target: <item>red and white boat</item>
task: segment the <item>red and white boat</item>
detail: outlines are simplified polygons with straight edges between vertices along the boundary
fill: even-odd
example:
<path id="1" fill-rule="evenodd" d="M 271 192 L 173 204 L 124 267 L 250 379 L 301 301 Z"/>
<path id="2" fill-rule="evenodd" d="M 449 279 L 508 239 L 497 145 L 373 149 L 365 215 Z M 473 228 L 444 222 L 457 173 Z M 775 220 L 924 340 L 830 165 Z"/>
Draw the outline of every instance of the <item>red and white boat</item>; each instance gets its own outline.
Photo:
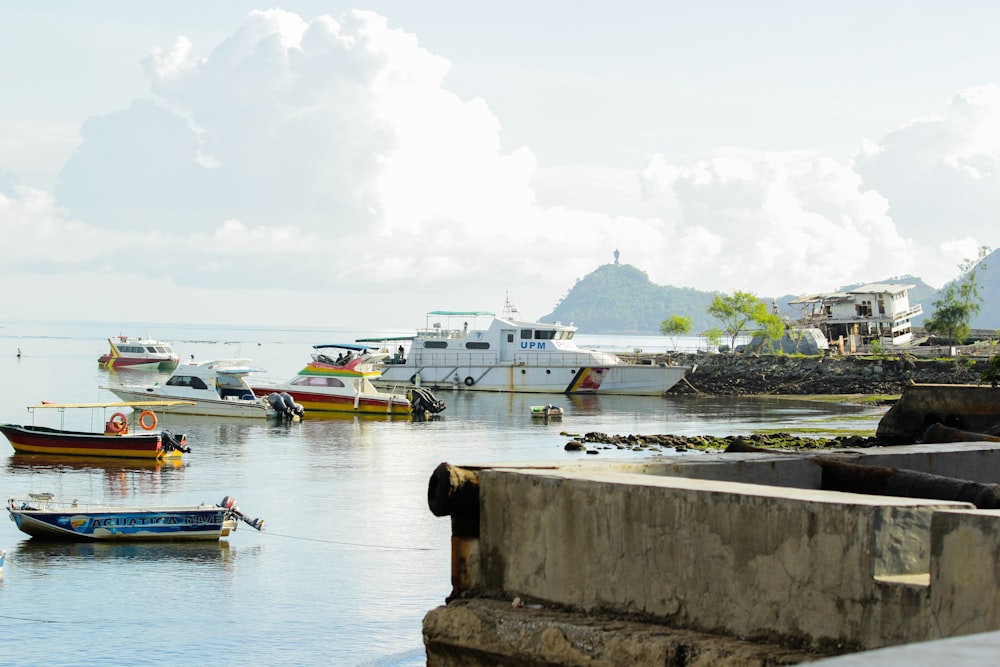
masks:
<path id="1" fill-rule="evenodd" d="M 374 352 L 364 345 L 348 344 L 314 345 L 319 352 L 312 354 L 311 360 L 296 376 L 285 382 L 278 382 L 256 377 L 247 380 L 256 396 L 268 396 L 274 394 L 287 394 L 307 412 L 325 412 L 424 416 L 440 412 L 446 408 L 428 389 L 410 388 L 405 395 L 376 389 L 371 380 L 379 377 L 381 364 L 387 353 Z M 327 355 L 322 350 L 338 349 L 342 352 L 335 358 Z"/>
<path id="2" fill-rule="evenodd" d="M 55 409 L 61 414 L 60 428 L 34 425 L 0 424 L 0 431 L 9 441 L 15 451 L 20 454 L 37 454 L 156 459 L 178 458 L 190 450 L 186 445 L 186 436 L 169 430 L 157 431 L 158 419 L 151 407 L 161 408 L 180 404 L 182 401 L 146 401 L 140 402 L 90 403 L 44 403 L 27 407 L 32 416 L 38 409 Z M 135 419 L 131 423 L 125 412 L 115 412 L 110 418 L 101 420 L 105 429 L 100 432 L 69 430 L 64 427 L 66 409 L 85 409 L 102 410 L 132 408 Z"/>
<path id="3" fill-rule="evenodd" d="M 167 372 L 174 370 L 179 365 L 179 355 L 174 351 L 169 343 L 146 338 L 131 337 L 119 335 L 108 339 L 110 347 L 109 352 L 100 356 L 98 362 L 100 366 L 110 369 L 130 369 L 157 370 Z"/>

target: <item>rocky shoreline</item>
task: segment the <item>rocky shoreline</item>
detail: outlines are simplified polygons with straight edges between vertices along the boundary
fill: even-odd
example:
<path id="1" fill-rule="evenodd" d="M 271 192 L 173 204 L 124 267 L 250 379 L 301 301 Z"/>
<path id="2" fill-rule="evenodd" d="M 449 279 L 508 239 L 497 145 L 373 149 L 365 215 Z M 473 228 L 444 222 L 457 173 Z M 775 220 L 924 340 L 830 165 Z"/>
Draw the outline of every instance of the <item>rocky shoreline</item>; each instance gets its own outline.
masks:
<path id="1" fill-rule="evenodd" d="M 846 355 L 842 356 L 746 355 L 719 354 L 678 354 L 660 359 L 656 362 L 696 367 L 694 371 L 669 391 L 668 395 L 698 394 L 725 395 L 899 395 L 909 383 L 933 384 L 975 384 L 987 366 L 987 358 L 924 359 L 908 355 L 880 357 Z"/>
<path id="2" fill-rule="evenodd" d="M 977 384 L 987 365 L 987 358 L 923 359 L 908 355 L 877 357 L 847 356 L 740 355 L 702 354 L 659 355 L 651 362 L 692 366 L 696 369 L 668 392 L 667 396 L 705 394 L 723 396 L 861 396 L 893 402 L 908 384 Z M 680 436 L 668 434 L 638 435 L 612 435 L 596 432 L 581 435 L 562 432 L 570 439 L 565 446 L 565 451 L 583 451 L 597 455 L 603 450 L 625 450 L 655 453 L 668 449 L 677 451 L 696 450 L 726 451 L 738 440 L 742 446 L 797 451 L 862 448 L 887 444 L 874 437 L 851 435 L 827 439 L 780 433 L 717 437 L 709 436 Z"/>
<path id="3" fill-rule="evenodd" d="M 562 432 L 561 435 L 573 438 L 563 447 L 567 451 L 585 451 L 589 454 L 599 454 L 601 450 L 624 450 L 654 454 L 669 449 L 679 452 L 691 450 L 720 451 L 749 447 L 771 450 L 790 450 L 797 451 L 862 448 L 880 445 L 878 438 L 853 435 L 827 439 L 780 433 L 719 436 L 683 436 L 668 434 L 640 435 L 610 435 L 599 432 L 591 432 L 581 435 Z"/>

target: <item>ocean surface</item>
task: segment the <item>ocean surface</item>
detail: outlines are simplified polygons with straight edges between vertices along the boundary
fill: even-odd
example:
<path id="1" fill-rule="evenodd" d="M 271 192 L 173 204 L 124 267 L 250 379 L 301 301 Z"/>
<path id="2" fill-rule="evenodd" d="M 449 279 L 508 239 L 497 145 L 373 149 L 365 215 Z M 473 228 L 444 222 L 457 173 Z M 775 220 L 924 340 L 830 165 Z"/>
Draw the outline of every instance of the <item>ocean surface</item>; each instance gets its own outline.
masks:
<path id="1" fill-rule="evenodd" d="M 0 522 L 0 548 L 8 552 L 0 587 L 0 664 L 23 665 L 423 665 L 421 618 L 450 594 L 450 521 L 432 516 L 427 506 L 427 481 L 438 463 L 456 464 L 627 459 L 702 454 L 599 449 L 597 455 L 563 451 L 571 433 L 718 435 L 748 434 L 757 429 L 810 428 L 818 435 L 874 429 L 883 412 L 878 408 L 767 398 L 548 396 L 458 392 L 440 392 L 448 407 L 438 419 L 418 423 L 404 418 L 312 417 L 287 425 L 253 419 L 161 416 L 160 425 L 186 435 L 193 450 L 180 464 L 15 455 L 6 440 L 0 437 L 0 493 L 4 498 L 49 491 L 61 498 L 128 504 L 217 503 L 230 494 L 245 513 L 266 520 L 263 533 L 244 525 L 221 543 L 144 545 L 54 544 L 31 540 L 8 521 Z M 29 414 L 25 406 L 42 402 L 116 401 L 103 387 L 113 378 L 95 363 L 112 335 L 148 336 L 171 342 L 182 358 L 249 358 L 269 377 L 287 379 L 305 365 L 313 344 L 351 342 L 372 332 L 160 324 L 154 329 L 117 323 L 30 322 L 0 321 L 0 422 L 59 425 L 59 414 Z M 606 349 L 661 351 L 671 346 L 665 337 L 578 337 L 578 343 Z M 99 430 L 108 414 L 79 409 L 62 417 L 65 427 Z M 547 402 L 562 406 L 566 416 L 548 424 L 530 418 L 530 406 Z M 114 375 L 163 381 L 167 374 L 120 370 Z"/>

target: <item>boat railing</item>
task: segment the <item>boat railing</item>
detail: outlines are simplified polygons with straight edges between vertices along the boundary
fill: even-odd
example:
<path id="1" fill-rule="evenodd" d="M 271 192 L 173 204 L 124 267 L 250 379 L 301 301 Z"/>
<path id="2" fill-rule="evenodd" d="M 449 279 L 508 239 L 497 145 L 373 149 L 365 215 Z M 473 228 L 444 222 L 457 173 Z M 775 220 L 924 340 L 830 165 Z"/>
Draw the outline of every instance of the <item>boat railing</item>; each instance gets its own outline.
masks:
<path id="1" fill-rule="evenodd" d="M 499 364 L 498 354 L 494 352 L 444 352 L 440 351 L 426 352 L 419 350 L 411 353 L 410 362 L 417 366 L 455 366 L 459 367 L 480 366 L 494 366 Z"/>
<path id="2" fill-rule="evenodd" d="M 438 327 L 427 329 L 418 329 L 417 332 L 418 337 L 424 339 L 458 339 L 464 337 L 468 334 L 468 329 L 462 329 L 440 328 Z"/>
<path id="3" fill-rule="evenodd" d="M 584 352 L 538 352 L 516 353 L 512 359 L 505 362 L 501 361 L 497 352 L 432 351 L 428 352 L 418 350 L 411 353 L 410 364 L 417 366 L 443 366 L 466 367 L 493 366 L 504 364 L 519 366 L 580 366 L 613 365 L 622 363 L 620 359 L 611 354 Z"/>
<path id="4" fill-rule="evenodd" d="M 86 512 L 111 511 L 115 508 L 104 502 L 74 499 L 70 500 L 58 500 L 50 493 L 29 493 L 27 498 L 14 498 L 10 499 L 17 509 L 21 509 L 45 511 L 63 511 L 71 509 Z"/>
<path id="5" fill-rule="evenodd" d="M 603 353 L 581 352 L 533 352 L 529 353 L 519 353 L 515 355 L 515 365 L 550 366 L 581 366 L 612 365 L 621 364 L 620 360 L 613 355 Z"/>

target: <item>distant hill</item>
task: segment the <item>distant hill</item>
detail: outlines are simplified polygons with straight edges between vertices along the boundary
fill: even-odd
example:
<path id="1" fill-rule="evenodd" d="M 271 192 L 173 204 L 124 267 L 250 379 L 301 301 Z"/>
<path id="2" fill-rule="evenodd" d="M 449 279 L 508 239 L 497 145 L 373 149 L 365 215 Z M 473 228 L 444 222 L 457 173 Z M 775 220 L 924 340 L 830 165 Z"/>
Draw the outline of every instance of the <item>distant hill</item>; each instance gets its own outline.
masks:
<path id="1" fill-rule="evenodd" d="M 583 333 L 601 334 L 616 333 L 639 334 L 658 334 L 660 324 L 674 313 L 692 318 L 692 334 L 697 334 L 719 323 L 705 313 L 717 293 L 653 284 L 645 272 L 626 264 L 606 264 L 579 280 L 559 303 L 553 312 L 539 319 L 543 322 L 573 323 Z"/>
<path id="2" fill-rule="evenodd" d="M 980 288 L 979 292 L 982 299 L 980 312 L 972 319 L 970 326 L 974 329 L 1000 329 L 1000 248 L 989 254 L 983 261 L 977 273 L 977 280 Z M 938 297 L 935 291 L 926 301 L 922 301 L 925 313 L 929 315 L 934 311 L 933 303 Z M 956 280 L 960 279 L 964 276 L 958 276 Z"/>
<path id="3" fill-rule="evenodd" d="M 645 272 L 629 264 L 604 264 L 577 282 L 551 313 L 539 319 L 543 322 L 573 323 L 584 334 L 658 334 L 661 322 L 674 314 L 690 317 L 692 321 L 692 336 L 721 324 L 705 312 L 718 293 L 679 287 L 655 285 Z M 970 325 L 979 329 L 1000 329 L 1000 249 L 985 258 L 986 269 L 979 272 L 978 279 L 983 300 L 981 311 Z M 909 292 L 910 303 L 921 303 L 925 315 L 915 319 L 914 324 L 920 325 L 925 317 L 933 312 L 933 304 L 938 292 L 917 277 L 908 275 L 870 282 L 915 285 Z M 765 302 L 773 301 L 782 315 L 795 319 L 802 314 L 788 303 L 800 295 L 787 295 L 773 298 L 757 295 Z M 864 283 L 835 287 L 828 291 L 846 291 Z"/>

